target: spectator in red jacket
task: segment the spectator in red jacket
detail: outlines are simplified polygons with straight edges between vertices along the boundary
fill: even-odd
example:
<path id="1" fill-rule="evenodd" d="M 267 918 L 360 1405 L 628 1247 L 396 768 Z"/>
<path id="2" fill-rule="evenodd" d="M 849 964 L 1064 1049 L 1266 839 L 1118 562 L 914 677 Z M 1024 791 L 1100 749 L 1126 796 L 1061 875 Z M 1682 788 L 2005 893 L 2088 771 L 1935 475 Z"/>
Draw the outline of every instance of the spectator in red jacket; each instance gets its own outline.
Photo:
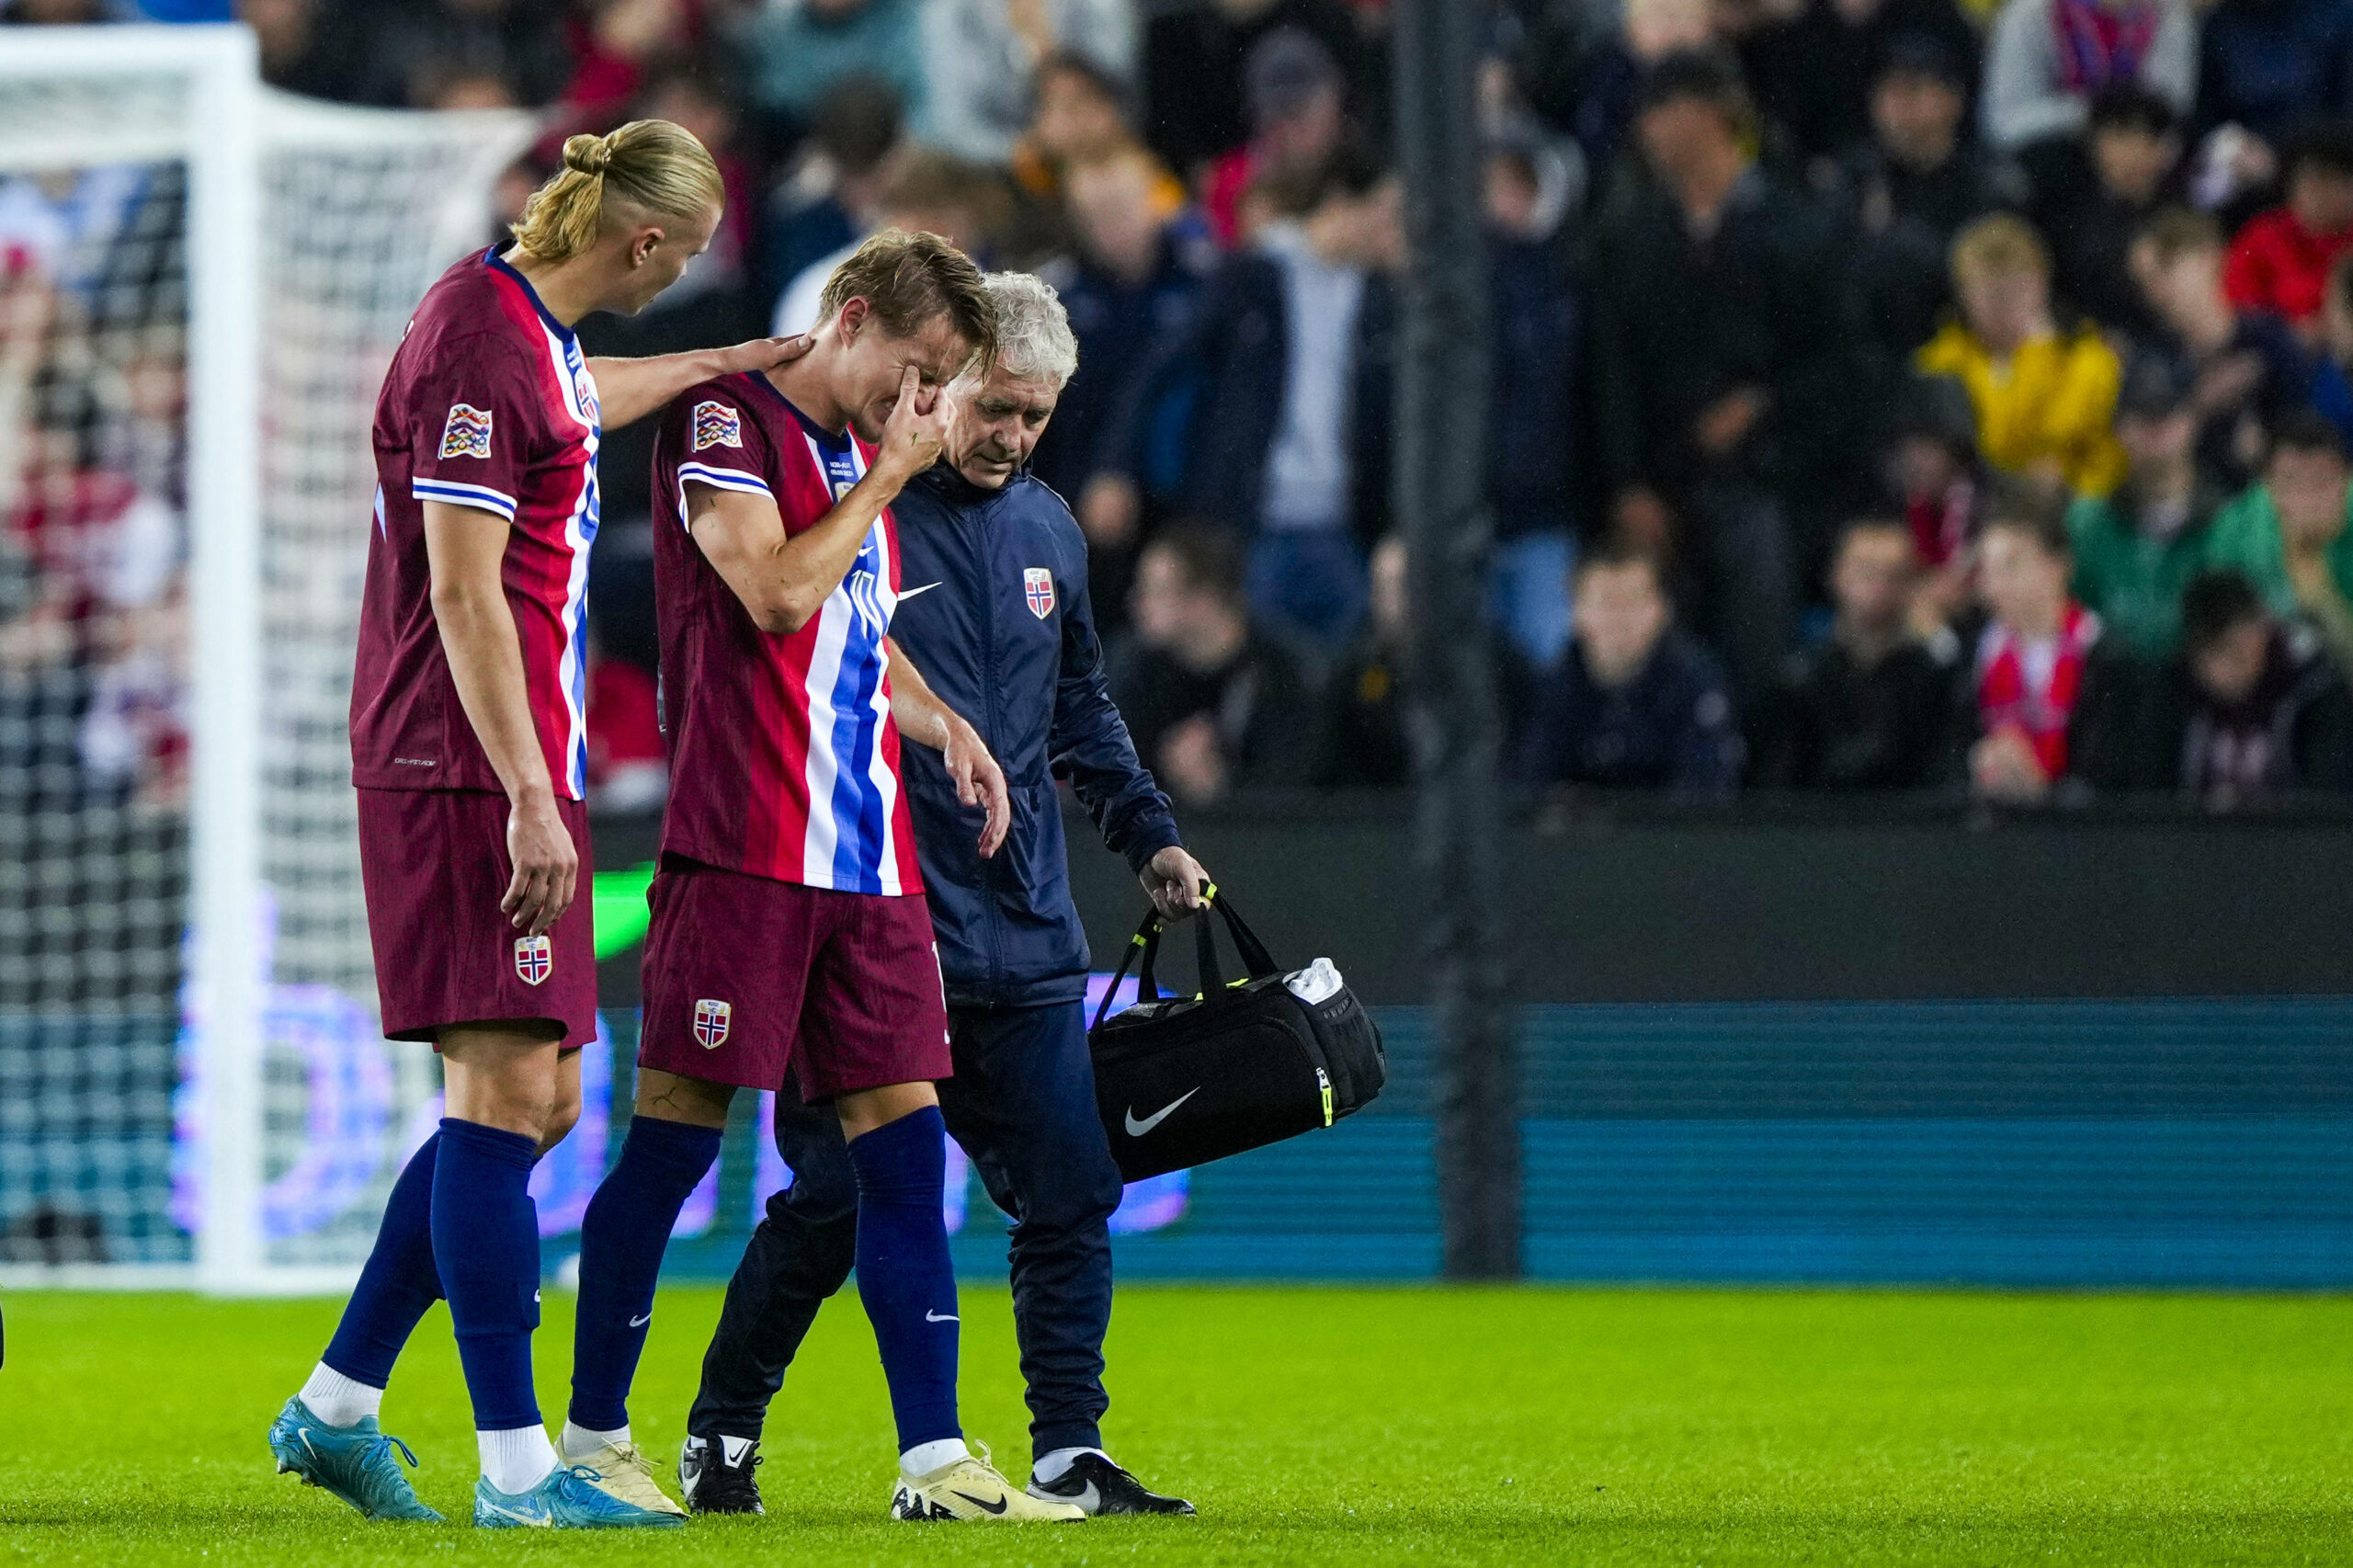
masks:
<path id="1" fill-rule="evenodd" d="M 1280 28 L 1253 47 L 1244 67 L 1247 110 L 1252 129 L 1249 142 L 1217 159 L 1209 168 L 1202 202 L 1218 244 L 1230 250 L 1248 240 L 1251 223 L 1244 210 L 1247 194 L 1271 181 L 1298 176 L 1320 165 L 1335 152 L 1347 133 L 1347 81 L 1339 62 L 1324 45 L 1304 30 Z"/>
<path id="2" fill-rule="evenodd" d="M 2325 121 L 2310 126 L 2292 150 L 2288 165 L 2285 203 L 2249 221 L 2231 246 L 2223 281 L 2231 302 L 2243 310 L 2266 311 L 2282 317 L 2308 335 L 2318 333 L 2329 267 L 2353 243 L 2353 122 Z"/>
<path id="3" fill-rule="evenodd" d="M 2047 496 L 2013 486 L 2003 490 L 1988 511 L 1980 536 L 1980 592 L 1985 613 L 1967 676 L 1958 684 L 1949 765 L 1981 798 L 2017 805 L 2120 788 L 2128 782 L 2137 671 L 2129 654 L 2103 636 L 2100 619 L 2071 597 L 2072 548 L 2064 522 Z"/>

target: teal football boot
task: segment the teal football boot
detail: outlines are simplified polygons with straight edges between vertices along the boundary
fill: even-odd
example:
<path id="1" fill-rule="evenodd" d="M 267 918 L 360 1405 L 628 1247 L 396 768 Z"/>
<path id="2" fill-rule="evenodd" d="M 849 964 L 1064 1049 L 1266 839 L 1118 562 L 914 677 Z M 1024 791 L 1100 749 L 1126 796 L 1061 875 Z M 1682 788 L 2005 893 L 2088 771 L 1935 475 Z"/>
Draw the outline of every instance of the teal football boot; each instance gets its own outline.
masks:
<path id="1" fill-rule="evenodd" d="M 485 1476 L 477 1480 L 472 1520 L 477 1528 L 677 1528 L 688 1522 L 684 1515 L 653 1511 L 625 1501 L 600 1486 L 601 1474 L 588 1466 L 559 1466 L 529 1491 L 515 1494 L 497 1490 Z"/>
<path id="2" fill-rule="evenodd" d="M 419 1500 L 392 1454 L 395 1449 L 412 1468 L 418 1463 L 412 1450 L 398 1437 L 381 1432 L 377 1419 L 368 1415 L 353 1426 L 338 1427 L 321 1422 L 298 1396 L 290 1398 L 269 1429 L 267 1440 L 279 1473 L 294 1473 L 307 1484 L 322 1488 L 370 1519 L 440 1522 L 444 1517 Z"/>

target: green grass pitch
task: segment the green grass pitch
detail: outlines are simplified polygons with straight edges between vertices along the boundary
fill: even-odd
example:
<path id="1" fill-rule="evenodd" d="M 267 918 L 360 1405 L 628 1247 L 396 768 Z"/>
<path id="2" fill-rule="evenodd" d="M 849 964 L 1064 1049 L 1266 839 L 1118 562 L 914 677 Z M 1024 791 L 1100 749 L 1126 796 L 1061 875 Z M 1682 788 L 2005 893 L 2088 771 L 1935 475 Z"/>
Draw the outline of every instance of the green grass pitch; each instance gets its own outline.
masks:
<path id="1" fill-rule="evenodd" d="M 1202 1517 L 1011 1529 L 887 1522 L 888 1412 L 868 1329 L 853 1301 L 829 1306 L 770 1424 L 762 1479 L 773 1510 L 766 1520 L 701 1520 L 672 1535 L 532 1536 L 365 1524 L 324 1494 L 271 1473 L 261 1433 L 329 1333 L 337 1304 L 23 1292 L 6 1301 L 8 1365 L 0 1373 L 0 1562 L 330 1564 L 391 1562 L 909 1564 L 1831 1563 L 2353 1562 L 2353 1299 L 1688 1290 L 1136 1288 L 1122 1291 L 1110 1349 L 1113 1448 L 1144 1476 L 1193 1496 Z M 389 1395 L 386 1423 L 419 1450 L 426 1499 L 461 1518 L 475 1466 L 446 1315 L 428 1317 Z M 633 1405 L 641 1441 L 673 1460 L 717 1291 L 672 1288 L 664 1291 Z M 1016 1468 L 1027 1452 L 1005 1292 L 966 1288 L 966 1422 Z M 561 1415 L 571 1300 L 550 1292 L 540 1350 L 542 1403 Z"/>

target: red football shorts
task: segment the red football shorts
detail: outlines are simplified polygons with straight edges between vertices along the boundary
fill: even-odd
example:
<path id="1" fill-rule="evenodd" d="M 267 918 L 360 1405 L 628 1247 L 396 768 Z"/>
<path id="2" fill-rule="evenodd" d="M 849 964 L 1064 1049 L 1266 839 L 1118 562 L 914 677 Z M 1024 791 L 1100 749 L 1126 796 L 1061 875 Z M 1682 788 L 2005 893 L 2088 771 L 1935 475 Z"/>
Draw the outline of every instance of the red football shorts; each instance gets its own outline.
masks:
<path id="1" fill-rule="evenodd" d="M 585 803 L 560 800 L 557 808 L 580 854 L 579 881 L 574 902 L 549 932 L 533 938 L 516 929 L 499 907 L 513 875 L 505 843 L 510 805 L 501 793 L 452 790 L 358 790 L 361 868 L 384 1034 L 392 1040 L 434 1040 L 441 1028 L 464 1024 L 526 1024 L 561 1032 L 563 1050 L 575 1050 L 597 1038 L 597 982 L 593 933 L 589 829 Z"/>
<path id="2" fill-rule="evenodd" d="M 667 856 L 650 890 L 651 919 L 642 962 L 643 1017 L 639 1066 L 755 1089 L 778 1089 L 790 1070 L 812 1103 L 863 1089 L 946 1078 L 951 1074 L 944 994 L 926 901 L 921 893 L 895 896 L 834 892 L 726 869 Z"/>

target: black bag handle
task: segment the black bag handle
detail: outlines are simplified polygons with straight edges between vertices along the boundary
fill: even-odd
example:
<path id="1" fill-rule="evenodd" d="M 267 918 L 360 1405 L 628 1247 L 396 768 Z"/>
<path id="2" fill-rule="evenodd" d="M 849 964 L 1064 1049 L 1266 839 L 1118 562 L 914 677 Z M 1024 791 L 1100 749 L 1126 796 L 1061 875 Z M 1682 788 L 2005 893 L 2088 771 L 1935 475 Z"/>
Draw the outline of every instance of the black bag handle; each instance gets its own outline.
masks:
<path id="1" fill-rule="evenodd" d="M 1141 952 L 1143 964 L 1139 973 L 1139 1000 L 1156 999 L 1157 990 L 1153 979 L 1153 961 L 1158 943 L 1160 918 L 1155 909 L 1149 908 L 1123 953 L 1120 961 L 1089 1026 L 1090 1031 L 1102 1024 L 1118 989 Z"/>
<path id="2" fill-rule="evenodd" d="M 1131 963 L 1138 965 L 1138 1004 L 1161 999 L 1154 969 L 1165 924 L 1155 909 L 1147 909 L 1098 1006 L 1089 1029 L 1100 1026 Z M 1267 949 L 1211 882 L 1202 888 L 1203 904 L 1223 919 L 1248 979 L 1265 978 L 1280 972 Z M 1202 996 L 1227 985 L 1217 958 L 1211 921 L 1206 912 L 1199 916 L 1195 933 L 1197 971 Z"/>
<path id="3" fill-rule="evenodd" d="M 1224 988 L 1225 979 L 1218 960 L 1211 921 L 1206 907 L 1194 917 L 1198 994 L 1206 996 Z M 1214 898 L 1213 884 L 1207 896 Z"/>
<path id="4" fill-rule="evenodd" d="M 1229 898 L 1219 893 L 1212 883 L 1210 892 L 1214 896 L 1211 905 L 1225 923 L 1238 956 L 1251 979 L 1264 978 L 1282 972 L 1266 946 L 1233 907 Z"/>

